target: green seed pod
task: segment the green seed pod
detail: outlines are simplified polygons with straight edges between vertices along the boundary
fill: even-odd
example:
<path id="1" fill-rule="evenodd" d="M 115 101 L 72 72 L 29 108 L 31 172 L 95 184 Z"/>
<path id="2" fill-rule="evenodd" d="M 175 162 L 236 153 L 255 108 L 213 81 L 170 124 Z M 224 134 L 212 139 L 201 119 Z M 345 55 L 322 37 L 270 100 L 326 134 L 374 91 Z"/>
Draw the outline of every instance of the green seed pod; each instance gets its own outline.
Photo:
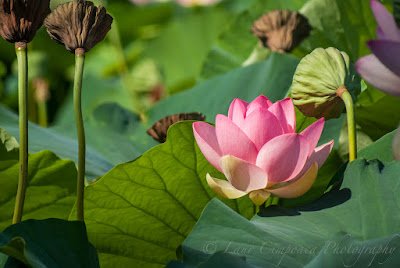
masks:
<path id="1" fill-rule="evenodd" d="M 317 48 L 302 59 L 297 67 L 293 78 L 293 82 L 291 88 L 291 94 L 293 102 L 302 113 L 307 116 L 319 118 L 323 117 L 327 120 L 333 118 L 338 118 L 344 110 L 344 104 L 341 98 L 337 95 L 338 89 L 345 87 L 350 93 L 355 103 L 357 99 L 357 95 L 361 92 L 361 80 L 350 62 L 349 57 L 346 53 L 331 47 L 326 49 L 321 48 Z"/>

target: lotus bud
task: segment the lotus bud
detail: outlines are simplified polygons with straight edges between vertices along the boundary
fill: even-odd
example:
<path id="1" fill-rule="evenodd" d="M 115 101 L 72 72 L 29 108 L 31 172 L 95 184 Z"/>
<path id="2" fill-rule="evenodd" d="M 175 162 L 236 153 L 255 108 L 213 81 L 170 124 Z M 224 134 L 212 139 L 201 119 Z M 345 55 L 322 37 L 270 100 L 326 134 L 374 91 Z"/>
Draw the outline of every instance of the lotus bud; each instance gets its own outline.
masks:
<path id="1" fill-rule="evenodd" d="M 42 25 L 45 18 L 51 11 L 49 6 L 50 0 L 0 0 L 0 35 L 7 41 L 13 43 L 26 43 L 23 45 L 32 41 L 37 31 Z"/>
<path id="2" fill-rule="evenodd" d="M 45 19 L 45 25 L 51 38 L 60 44 L 65 45 L 66 49 L 72 53 L 75 53 L 77 49 L 84 52 L 90 51 L 95 45 L 103 40 L 110 29 L 113 21 L 113 18 L 107 13 L 105 8 L 101 6 L 95 6 L 91 1 L 76 0 L 72 2 L 68 2 L 60 5 Z"/>
<path id="3" fill-rule="evenodd" d="M 275 10 L 263 15 L 253 23 L 252 31 L 260 40 L 265 47 L 269 47 L 273 51 L 282 53 L 285 52 L 289 52 L 301 43 L 304 39 L 308 37 L 312 28 L 308 22 L 307 18 L 295 11 L 283 10 Z"/>
<path id="4" fill-rule="evenodd" d="M 361 90 L 361 79 L 355 71 L 349 60 L 349 56 L 344 52 L 331 47 L 326 49 L 318 48 L 313 51 L 302 59 L 297 67 L 293 78 L 293 82 L 291 88 L 291 94 L 293 102 L 302 113 L 308 117 L 325 118 L 325 119 L 338 118 L 344 110 L 344 104 L 339 95 L 345 87 L 348 90 L 354 102 L 357 100 L 357 96 Z"/>

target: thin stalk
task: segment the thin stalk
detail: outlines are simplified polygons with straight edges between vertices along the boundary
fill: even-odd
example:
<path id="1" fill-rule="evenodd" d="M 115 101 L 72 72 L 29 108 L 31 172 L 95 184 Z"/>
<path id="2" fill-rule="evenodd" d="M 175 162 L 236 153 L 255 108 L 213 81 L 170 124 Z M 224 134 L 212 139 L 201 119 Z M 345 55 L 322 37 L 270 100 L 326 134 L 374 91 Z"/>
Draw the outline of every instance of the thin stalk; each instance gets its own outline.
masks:
<path id="1" fill-rule="evenodd" d="M 255 47 L 250 55 L 242 64 L 242 66 L 247 66 L 257 62 L 263 61 L 267 59 L 270 55 L 271 54 L 271 50 L 258 43 L 256 47 Z"/>
<path id="2" fill-rule="evenodd" d="M 77 188 L 77 198 L 76 202 L 77 214 L 77 220 L 84 221 L 84 204 L 85 170 L 85 136 L 82 113 L 81 104 L 82 81 L 83 75 L 84 66 L 85 50 L 77 48 L 75 52 L 75 68 L 74 87 L 73 89 L 75 118 L 77 130 L 79 147 L 78 169 Z"/>
<path id="3" fill-rule="evenodd" d="M 255 214 L 258 214 L 260 212 L 262 205 L 260 206 L 256 205 L 255 208 Z"/>
<path id="4" fill-rule="evenodd" d="M 47 127 L 48 117 L 47 112 L 48 114 L 47 107 L 47 101 L 49 98 L 49 92 L 48 83 L 45 79 L 41 78 L 37 78 L 33 81 L 33 85 L 35 94 L 34 94 L 36 102 L 38 115 L 37 113 L 37 120 L 40 126 Z"/>
<path id="5" fill-rule="evenodd" d="M 18 186 L 13 219 L 13 224 L 21 221 L 22 217 L 25 197 L 28 181 L 28 120 L 27 115 L 28 103 L 27 99 L 28 91 L 28 78 L 27 74 L 28 72 L 27 51 L 26 42 L 16 42 L 15 47 L 18 64 L 18 85 L 19 107 L 19 129 L 20 139 L 19 158 L 20 166 Z"/>
<path id="6" fill-rule="evenodd" d="M 268 198 L 265 203 L 265 207 L 268 207 L 274 205 L 278 205 L 279 201 L 279 197 L 275 196 L 272 196 Z"/>
<path id="7" fill-rule="evenodd" d="M 337 94 L 344 102 L 346 108 L 347 120 L 348 129 L 349 151 L 349 160 L 350 162 L 356 159 L 357 157 L 357 153 L 356 132 L 356 126 L 355 119 L 354 104 L 351 96 L 347 89 L 344 87 L 337 89 Z"/>
<path id="8" fill-rule="evenodd" d="M 47 123 L 48 119 L 47 114 L 47 108 L 46 101 L 42 100 L 37 103 L 38 113 L 38 121 L 39 125 L 43 127 L 47 127 Z"/>

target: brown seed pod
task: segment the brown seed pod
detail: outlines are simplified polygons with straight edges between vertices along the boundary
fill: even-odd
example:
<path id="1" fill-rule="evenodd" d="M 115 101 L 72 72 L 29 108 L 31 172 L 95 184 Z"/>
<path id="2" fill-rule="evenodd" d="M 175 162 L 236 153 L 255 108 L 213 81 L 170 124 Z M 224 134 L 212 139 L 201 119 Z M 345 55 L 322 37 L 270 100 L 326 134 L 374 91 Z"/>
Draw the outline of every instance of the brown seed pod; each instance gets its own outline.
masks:
<path id="1" fill-rule="evenodd" d="M 193 120 L 204 121 L 205 117 L 202 113 L 198 112 L 193 112 L 195 113 L 184 113 L 176 114 L 164 117 L 158 121 L 150 128 L 147 131 L 148 134 L 161 143 L 164 143 L 166 140 L 168 128 L 173 124 L 181 121 L 188 120 Z"/>
<path id="2" fill-rule="evenodd" d="M 44 23 L 51 38 L 60 44 L 65 45 L 66 49 L 72 53 L 75 53 L 75 50 L 79 48 L 87 52 L 91 49 L 98 43 L 103 40 L 110 29 L 113 19 L 107 12 L 103 6 L 95 6 L 91 1 L 76 0 L 72 2 L 69 2 L 59 5 L 46 19 Z"/>
<path id="3" fill-rule="evenodd" d="M 312 28 L 308 22 L 307 18 L 295 11 L 283 10 L 275 10 L 261 16 L 258 20 L 255 21 L 252 28 L 252 32 L 257 36 L 265 47 L 269 47 L 272 51 L 281 52 L 279 53 L 289 52 L 301 43 L 304 39 L 308 37 Z"/>
<path id="4" fill-rule="evenodd" d="M 0 0 L 0 34 L 5 40 L 12 43 L 21 42 L 28 43 L 32 41 L 37 31 L 42 25 L 45 18 L 51 11 L 49 5 L 50 0 Z"/>

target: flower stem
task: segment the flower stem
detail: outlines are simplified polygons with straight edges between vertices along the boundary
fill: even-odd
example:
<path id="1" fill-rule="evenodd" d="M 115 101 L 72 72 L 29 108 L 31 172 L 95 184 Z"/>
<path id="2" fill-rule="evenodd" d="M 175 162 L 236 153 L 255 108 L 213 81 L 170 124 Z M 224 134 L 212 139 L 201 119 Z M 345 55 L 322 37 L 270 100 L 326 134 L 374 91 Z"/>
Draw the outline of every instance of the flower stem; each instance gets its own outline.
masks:
<path id="1" fill-rule="evenodd" d="M 255 208 L 255 214 L 258 214 L 260 212 L 262 205 L 260 206 L 256 205 Z"/>
<path id="2" fill-rule="evenodd" d="M 270 49 L 267 48 L 258 43 L 256 47 L 255 47 L 250 55 L 242 64 L 242 66 L 247 66 L 257 62 L 263 61 L 267 59 L 270 55 L 271 53 Z"/>
<path id="3" fill-rule="evenodd" d="M 27 48 L 25 42 L 16 42 L 15 47 L 18 64 L 18 85 L 19 107 L 19 132 L 20 138 L 19 159 L 20 165 L 18 186 L 13 219 L 12 224 L 17 223 L 21 221 L 22 217 L 24 203 L 25 197 L 28 181 L 28 127 L 27 110 L 28 106 L 27 103 L 28 87 L 27 74 L 28 70 L 27 57 Z"/>
<path id="4" fill-rule="evenodd" d="M 47 127 L 47 119 L 48 121 L 47 114 L 47 108 L 46 101 L 41 101 L 37 103 L 38 107 L 38 124 L 43 127 Z"/>
<path id="5" fill-rule="evenodd" d="M 351 96 L 347 89 L 344 87 L 337 89 L 337 94 L 344 102 L 346 108 L 347 120 L 348 129 L 349 151 L 349 160 L 350 162 L 356 159 L 357 157 L 357 153 L 356 132 L 355 115 L 354 108 L 354 104 Z"/>
<path id="6" fill-rule="evenodd" d="M 77 207 L 77 220 L 84 221 L 84 202 L 85 172 L 85 135 L 82 115 L 81 102 L 82 82 L 84 66 L 85 50 L 78 48 L 75 52 L 75 68 L 74 87 L 73 89 L 75 118 L 77 130 L 79 147 L 78 167 L 77 190 L 76 209 Z"/>
<path id="7" fill-rule="evenodd" d="M 273 205 L 277 205 L 279 202 L 279 198 L 280 197 L 272 196 L 268 198 L 265 203 L 265 207 L 271 206 Z"/>

